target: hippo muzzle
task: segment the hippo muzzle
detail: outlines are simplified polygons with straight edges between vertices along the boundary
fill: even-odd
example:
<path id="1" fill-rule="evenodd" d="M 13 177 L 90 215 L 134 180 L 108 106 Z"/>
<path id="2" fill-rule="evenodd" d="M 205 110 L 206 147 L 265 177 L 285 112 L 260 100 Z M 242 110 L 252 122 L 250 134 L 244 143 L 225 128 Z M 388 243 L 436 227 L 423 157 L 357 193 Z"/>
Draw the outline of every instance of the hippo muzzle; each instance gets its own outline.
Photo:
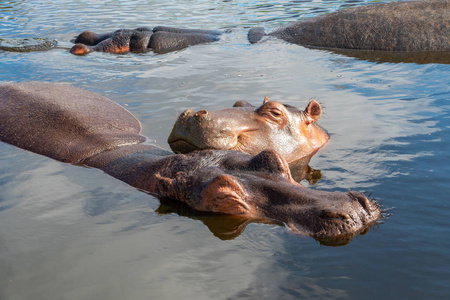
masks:
<path id="1" fill-rule="evenodd" d="M 196 150 L 214 149 L 227 150 L 238 150 L 242 136 L 245 132 L 257 130 L 259 124 L 249 119 L 251 112 L 243 110 L 239 113 L 239 117 L 233 117 L 234 110 L 223 110 L 220 115 L 214 112 L 209 112 L 206 110 L 201 110 L 197 112 L 191 109 L 186 109 L 178 118 L 168 139 L 170 146 L 175 153 L 187 153 Z"/>

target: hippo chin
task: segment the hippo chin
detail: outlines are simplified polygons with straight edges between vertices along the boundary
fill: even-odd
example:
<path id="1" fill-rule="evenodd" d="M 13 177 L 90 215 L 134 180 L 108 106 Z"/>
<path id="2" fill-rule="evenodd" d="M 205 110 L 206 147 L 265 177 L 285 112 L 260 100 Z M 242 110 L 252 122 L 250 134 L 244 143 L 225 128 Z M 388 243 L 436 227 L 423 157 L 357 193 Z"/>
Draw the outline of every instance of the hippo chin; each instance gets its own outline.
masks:
<path id="1" fill-rule="evenodd" d="M 293 180 L 286 160 L 274 150 L 265 150 L 254 156 L 237 151 L 221 150 L 210 150 L 198 151 L 188 154 L 172 154 L 157 147 L 141 143 L 146 139 L 139 133 L 141 129 L 138 121 L 128 111 L 104 97 L 84 90 L 59 84 L 30 82 L 0 85 L 0 139 L 15 146 L 65 162 L 79 164 L 100 169 L 108 174 L 133 186 L 160 197 L 168 197 L 185 203 L 197 211 L 240 216 L 250 220 L 282 223 L 296 232 L 309 235 L 324 243 L 336 245 L 347 243 L 353 235 L 367 231 L 381 216 L 379 207 L 359 192 L 330 192 L 308 189 Z"/>
<path id="2" fill-rule="evenodd" d="M 308 46 L 324 48 L 393 51 L 450 51 L 449 37 L 450 33 L 450 20 L 449 16 L 450 6 L 450 0 L 423 0 L 419 1 L 397 1 L 386 3 L 361 6 L 342 10 L 332 13 L 299 21 L 284 28 L 268 34 L 291 43 Z M 248 36 L 250 43 L 257 43 L 265 34 L 261 27 L 250 29 Z"/>
<path id="3" fill-rule="evenodd" d="M 83 32 L 76 37 L 75 44 L 69 52 L 76 55 L 84 55 L 94 51 L 113 53 L 117 54 L 130 52 L 144 52 L 152 50 L 158 53 L 164 53 L 182 49 L 192 45 L 202 44 L 217 41 L 221 33 L 219 31 L 195 29 L 186 29 L 162 26 L 158 26 L 152 29 L 146 27 L 142 27 L 134 29 L 121 29 L 111 33 L 98 34 L 90 31 Z"/>
<path id="4" fill-rule="evenodd" d="M 313 154 L 329 140 L 329 134 L 315 122 L 321 117 L 322 111 L 320 104 L 316 100 L 311 100 L 304 111 L 289 105 L 285 105 L 275 101 L 270 101 L 266 97 L 262 106 L 257 108 L 244 101 L 239 101 L 235 103 L 233 108 L 210 112 L 205 110 L 195 112 L 190 109 L 183 112 L 176 122 L 168 139 L 171 149 L 176 153 L 186 153 L 196 150 L 212 149 L 231 150 L 237 150 L 254 155 L 266 149 L 271 149 L 276 151 L 285 158 L 289 163 Z"/>

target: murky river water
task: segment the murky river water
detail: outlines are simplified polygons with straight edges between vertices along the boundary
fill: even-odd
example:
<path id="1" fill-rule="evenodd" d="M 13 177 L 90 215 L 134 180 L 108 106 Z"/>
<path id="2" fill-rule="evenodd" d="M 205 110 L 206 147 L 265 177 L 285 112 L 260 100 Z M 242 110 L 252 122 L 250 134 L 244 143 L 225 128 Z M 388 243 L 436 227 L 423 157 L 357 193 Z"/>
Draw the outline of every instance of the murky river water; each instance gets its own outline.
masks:
<path id="1" fill-rule="evenodd" d="M 450 66 L 444 64 L 376 63 L 318 50 L 308 49 L 273 39 L 251 46 L 246 41 L 247 29 L 258 24 L 270 31 L 297 19 L 368 2 L 363 0 L 263 1 L 0 1 L 0 38 L 44 37 L 57 39 L 60 46 L 49 51 L 24 53 L 0 52 L 0 82 L 40 81 L 63 82 L 98 92 L 125 106 L 141 120 L 144 134 L 168 150 L 166 140 L 178 113 L 187 108 L 217 109 L 230 106 L 240 98 L 259 105 L 265 96 L 303 108 L 311 97 L 317 97 L 326 109 L 319 123 L 331 133 L 331 140 L 311 161 L 312 168 L 321 170 L 322 177 L 313 188 L 333 191 L 351 189 L 371 193 L 392 215 L 366 235 L 355 238 L 345 247 L 326 247 L 309 238 L 293 235 L 285 227 L 250 223 L 240 235 L 226 236 L 228 223 L 174 213 L 171 207 L 161 206 L 158 200 L 96 170 L 71 166 L 0 143 L 0 299 L 447 299 L 450 294 L 450 153 Z M 73 37 L 84 30 L 103 31 L 157 25 L 228 30 L 219 42 L 161 55 L 152 53 L 117 55 L 98 53 L 79 58 L 68 52 Z"/>

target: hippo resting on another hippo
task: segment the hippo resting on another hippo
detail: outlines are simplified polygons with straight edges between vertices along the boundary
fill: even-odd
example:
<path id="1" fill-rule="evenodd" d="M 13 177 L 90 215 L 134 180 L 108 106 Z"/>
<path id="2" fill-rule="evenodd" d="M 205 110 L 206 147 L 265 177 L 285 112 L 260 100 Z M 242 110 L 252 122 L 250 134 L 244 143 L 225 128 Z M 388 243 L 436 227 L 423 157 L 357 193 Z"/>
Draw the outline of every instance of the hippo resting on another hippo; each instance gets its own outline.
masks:
<path id="1" fill-rule="evenodd" d="M 0 85 L 0 140 L 30 151 L 64 162 L 83 165 L 100 169 L 110 175 L 135 187 L 161 197 L 169 197 L 183 202 L 199 211 L 241 216 L 253 220 L 266 219 L 284 223 L 295 232 L 308 234 L 325 243 L 341 244 L 348 242 L 353 235 L 365 231 L 380 218 L 380 208 L 361 193 L 351 191 L 345 192 L 328 192 L 309 189 L 295 182 L 292 178 L 286 160 L 275 151 L 265 150 L 255 156 L 232 150 L 206 150 L 185 154 L 171 154 L 154 146 L 143 144 L 146 138 L 139 134 L 141 129 L 139 123 L 128 111 L 100 95 L 73 87 L 57 84 L 32 82 Z"/>
<path id="2" fill-rule="evenodd" d="M 322 111 L 320 104 L 316 100 L 311 100 L 303 112 L 295 107 L 274 101 L 269 101 L 266 96 L 262 106 L 257 108 L 245 101 L 239 101 L 235 103 L 233 108 L 210 112 L 203 110 L 196 112 L 190 109 L 183 112 L 178 118 L 168 139 L 171 149 L 176 153 L 186 153 L 196 150 L 212 149 L 231 150 L 237 150 L 254 155 L 266 149 L 274 150 L 284 157 L 290 163 L 296 161 L 307 156 L 311 156 L 329 140 L 329 134 L 315 122 L 321 117 Z"/>
<path id="3" fill-rule="evenodd" d="M 299 21 L 269 34 L 291 43 L 308 46 L 326 48 L 392 51 L 450 51 L 450 0 L 422 0 L 420 1 L 402 1 L 369 5 L 346 9 L 332 13 Z M 250 43 L 257 43 L 265 34 L 261 27 L 250 29 L 248 36 Z"/>
<path id="4" fill-rule="evenodd" d="M 87 54 L 94 51 L 114 53 L 141 52 L 145 52 L 151 50 L 162 53 L 182 49 L 189 46 L 217 41 L 221 34 L 219 31 L 195 29 L 185 29 L 161 26 L 158 26 L 152 29 L 145 27 L 133 29 L 122 29 L 111 33 L 99 34 L 90 31 L 86 31 L 79 34 L 75 40 L 75 44 L 70 51 L 72 54 L 81 55 Z"/>

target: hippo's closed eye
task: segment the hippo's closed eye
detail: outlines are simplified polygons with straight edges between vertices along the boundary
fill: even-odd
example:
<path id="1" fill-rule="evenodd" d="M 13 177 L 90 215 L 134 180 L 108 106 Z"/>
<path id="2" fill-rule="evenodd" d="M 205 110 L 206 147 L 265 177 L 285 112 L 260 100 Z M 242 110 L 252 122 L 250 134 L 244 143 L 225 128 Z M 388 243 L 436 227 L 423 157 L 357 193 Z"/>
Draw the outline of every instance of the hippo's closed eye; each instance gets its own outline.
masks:
<path id="1" fill-rule="evenodd" d="M 258 115 L 259 115 L 267 120 L 268 122 L 282 126 L 286 125 L 288 121 L 286 115 L 286 109 L 282 103 L 272 101 L 268 101 L 263 104 L 257 111 Z"/>

